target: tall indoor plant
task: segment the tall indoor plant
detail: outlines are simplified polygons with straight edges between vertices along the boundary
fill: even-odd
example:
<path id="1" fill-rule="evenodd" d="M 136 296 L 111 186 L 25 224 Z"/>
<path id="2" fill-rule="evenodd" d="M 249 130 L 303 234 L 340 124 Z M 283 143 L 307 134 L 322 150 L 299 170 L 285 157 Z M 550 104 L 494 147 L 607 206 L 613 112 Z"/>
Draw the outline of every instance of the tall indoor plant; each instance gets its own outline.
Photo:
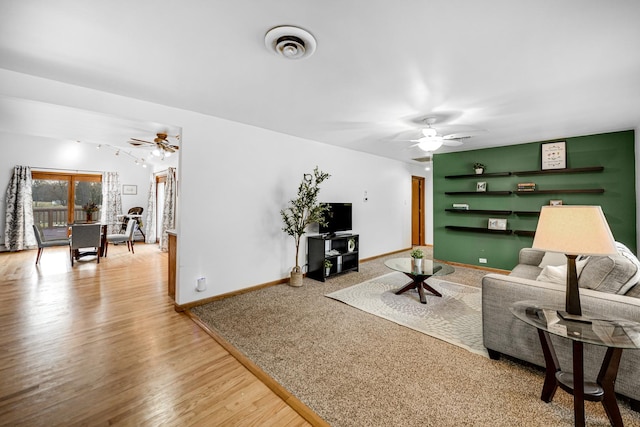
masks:
<path id="1" fill-rule="evenodd" d="M 291 270 L 290 286 L 302 286 L 302 271 L 299 265 L 299 250 L 301 238 L 305 233 L 306 228 L 313 223 L 326 224 L 324 215 L 329 209 L 327 205 L 318 202 L 319 185 L 331 176 L 329 174 L 321 171 L 316 166 L 312 174 L 304 174 L 303 179 L 298 188 L 297 197 L 289 201 L 288 207 L 280 211 L 281 216 L 284 223 L 282 230 L 294 238 L 296 250 L 295 255 L 295 267 Z"/>

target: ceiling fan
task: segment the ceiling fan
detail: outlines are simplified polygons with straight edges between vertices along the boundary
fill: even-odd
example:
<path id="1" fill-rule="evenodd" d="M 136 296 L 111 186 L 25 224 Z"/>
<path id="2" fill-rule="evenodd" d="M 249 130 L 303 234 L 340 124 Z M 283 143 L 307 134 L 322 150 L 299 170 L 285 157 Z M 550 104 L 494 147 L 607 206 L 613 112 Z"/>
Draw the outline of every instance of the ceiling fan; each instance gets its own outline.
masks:
<path id="1" fill-rule="evenodd" d="M 154 156 L 164 158 L 165 156 L 168 157 L 174 153 L 179 149 L 179 146 L 170 143 L 168 139 L 168 134 L 160 132 L 156 134 L 156 138 L 154 138 L 153 142 L 135 138 L 130 138 L 129 144 L 135 147 L 150 146 L 154 147 L 152 153 Z M 174 138 L 179 139 L 179 135 Z"/>
<path id="2" fill-rule="evenodd" d="M 436 121 L 436 117 L 429 117 L 425 119 L 426 128 L 421 129 L 422 137 L 418 139 L 412 139 L 409 141 L 417 143 L 411 146 L 412 147 L 416 146 L 426 152 L 432 152 L 444 145 L 449 146 L 459 146 L 463 144 L 462 139 L 472 138 L 468 132 L 464 133 L 454 133 L 442 135 L 434 128 L 432 126 Z"/>

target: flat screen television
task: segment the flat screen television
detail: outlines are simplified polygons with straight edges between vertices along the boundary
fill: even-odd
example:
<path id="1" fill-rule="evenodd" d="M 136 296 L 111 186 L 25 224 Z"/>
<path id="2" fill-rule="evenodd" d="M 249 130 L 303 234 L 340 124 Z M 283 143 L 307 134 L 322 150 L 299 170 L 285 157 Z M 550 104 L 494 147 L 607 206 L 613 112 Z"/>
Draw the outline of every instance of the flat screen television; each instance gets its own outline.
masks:
<path id="1" fill-rule="evenodd" d="M 352 230 L 352 203 L 324 203 L 330 206 L 329 212 L 325 215 L 326 225 L 319 225 L 319 232 L 322 234 L 334 234 L 337 232 L 347 231 Z"/>

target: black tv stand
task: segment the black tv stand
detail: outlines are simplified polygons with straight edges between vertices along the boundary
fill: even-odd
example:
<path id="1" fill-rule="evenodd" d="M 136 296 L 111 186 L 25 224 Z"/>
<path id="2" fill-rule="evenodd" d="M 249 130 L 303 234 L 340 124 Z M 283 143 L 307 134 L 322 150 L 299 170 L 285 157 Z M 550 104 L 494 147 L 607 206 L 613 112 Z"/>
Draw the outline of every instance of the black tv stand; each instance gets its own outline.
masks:
<path id="1" fill-rule="evenodd" d="M 329 277 L 351 271 L 358 271 L 359 267 L 359 236 L 356 234 L 344 233 L 332 233 L 325 235 L 310 236 L 307 238 L 308 254 L 308 268 L 307 277 L 324 282 Z M 332 264 L 327 275 L 325 269 L 325 260 L 328 260 Z"/>

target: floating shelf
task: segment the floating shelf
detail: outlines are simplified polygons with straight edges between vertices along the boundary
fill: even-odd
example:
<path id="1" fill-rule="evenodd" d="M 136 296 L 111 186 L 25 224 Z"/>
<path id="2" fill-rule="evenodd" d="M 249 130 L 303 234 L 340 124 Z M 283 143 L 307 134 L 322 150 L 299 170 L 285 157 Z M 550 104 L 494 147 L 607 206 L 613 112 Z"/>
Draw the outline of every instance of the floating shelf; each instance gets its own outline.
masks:
<path id="1" fill-rule="evenodd" d="M 514 211 L 513 213 L 517 215 L 539 215 L 540 213 L 540 211 Z"/>
<path id="2" fill-rule="evenodd" d="M 444 210 L 448 212 L 463 213 L 474 213 L 483 214 L 504 215 L 509 215 L 513 212 L 509 210 L 487 210 L 467 209 L 456 209 L 450 208 Z"/>
<path id="3" fill-rule="evenodd" d="M 523 230 L 515 230 L 514 229 L 513 234 L 521 236 L 535 237 L 535 231 Z"/>
<path id="4" fill-rule="evenodd" d="M 508 195 L 512 194 L 512 191 L 455 191 L 451 192 L 445 192 L 446 195 Z"/>
<path id="5" fill-rule="evenodd" d="M 544 194 L 585 194 L 589 193 L 594 194 L 599 194 L 604 193 L 604 189 L 555 189 L 553 190 L 546 190 L 524 191 L 515 191 L 515 194 L 521 195 Z"/>
<path id="6" fill-rule="evenodd" d="M 445 179 L 449 179 L 470 178 L 493 177 L 498 177 L 511 176 L 513 172 L 498 172 L 494 173 L 473 174 L 455 175 L 449 175 L 445 176 Z"/>
<path id="7" fill-rule="evenodd" d="M 478 227 L 456 226 L 445 226 L 446 230 L 447 229 L 462 231 L 467 231 L 483 233 L 494 234 L 506 234 L 504 235 L 512 234 L 512 230 L 509 229 L 505 230 L 497 230 L 485 228 Z"/>
<path id="8" fill-rule="evenodd" d="M 604 166 L 596 166 L 592 167 L 570 168 L 560 169 L 542 170 L 513 172 L 513 175 L 520 176 L 540 175 L 551 174 L 560 174 L 577 173 L 600 172 L 604 170 Z"/>

